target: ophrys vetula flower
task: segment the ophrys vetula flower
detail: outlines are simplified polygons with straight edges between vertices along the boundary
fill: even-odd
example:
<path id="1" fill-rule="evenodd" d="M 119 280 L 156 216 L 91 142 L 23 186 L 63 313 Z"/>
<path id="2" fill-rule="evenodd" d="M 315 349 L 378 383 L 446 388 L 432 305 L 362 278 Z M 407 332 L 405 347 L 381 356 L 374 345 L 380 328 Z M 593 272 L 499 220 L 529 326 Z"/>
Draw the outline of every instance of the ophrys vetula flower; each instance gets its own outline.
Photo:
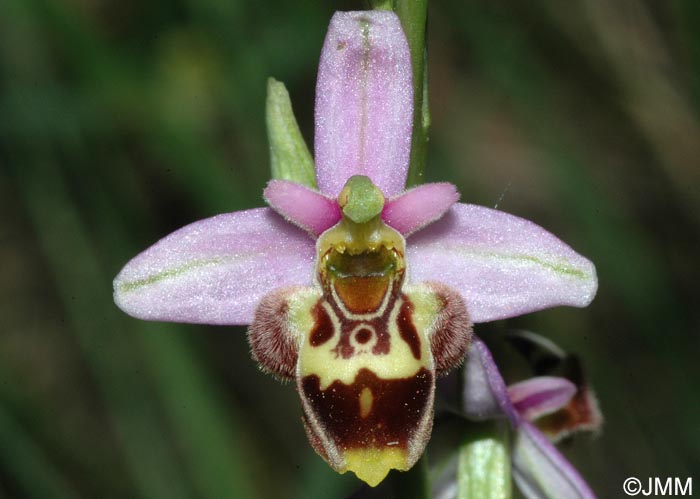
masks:
<path id="1" fill-rule="evenodd" d="M 397 17 L 390 12 L 340 12 L 333 17 L 321 57 L 316 98 L 315 164 L 318 190 L 286 180 L 272 180 L 263 194 L 270 207 L 219 215 L 187 226 L 162 239 L 128 263 L 114 281 L 115 301 L 126 312 L 141 319 L 216 324 L 251 324 L 249 335 L 254 355 L 264 369 L 284 378 L 296 379 L 311 445 L 339 472 L 350 470 L 374 486 L 392 469 L 408 470 L 421 455 L 430 434 L 435 377 L 459 363 L 469 345 L 472 323 L 501 319 L 557 305 L 587 306 L 595 293 L 597 284 L 593 265 L 538 225 L 497 210 L 459 203 L 456 188 L 446 183 L 424 185 L 404 192 L 410 151 L 413 104 L 409 50 Z"/>

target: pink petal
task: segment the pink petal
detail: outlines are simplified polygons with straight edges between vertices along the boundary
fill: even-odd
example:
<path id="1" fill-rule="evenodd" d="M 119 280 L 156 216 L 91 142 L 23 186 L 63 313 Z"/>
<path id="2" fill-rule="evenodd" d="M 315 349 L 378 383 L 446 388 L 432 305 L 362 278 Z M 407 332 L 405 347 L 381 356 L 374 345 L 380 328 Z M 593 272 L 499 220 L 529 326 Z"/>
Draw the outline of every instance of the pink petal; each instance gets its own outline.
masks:
<path id="1" fill-rule="evenodd" d="M 473 322 L 478 323 L 511 317 L 558 305 L 587 306 L 597 291 L 597 279 L 594 265 L 554 236 L 534 223 L 503 212 L 483 207 L 458 203 L 443 218 L 407 239 L 407 252 L 410 274 L 413 281 L 439 281 L 453 288 L 462 294 Z"/>
<path id="2" fill-rule="evenodd" d="M 450 207 L 460 199 L 455 186 L 449 183 L 430 183 L 414 188 L 386 202 L 381 218 L 389 225 L 406 236 L 441 218 Z"/>
<path id="3" fill-rule="evenodd" d="M 266 294 L 277 288 L 293 285 L 312 285 L 316 244 L 305 233 L 287 223 L 270 209 L 262 208 L 220 215 L 193 223 L 169 235 L 138 255 L 125 266 L 114 281 L 114 299 L 118 306 L 130 315 L 141 319 L 197 323 L 224 324 L 247 324 L 251 322 L 258 302 Z"/>
<path id="4" fill-rule="evenodd" d="M 541 376 L 522 381 L 508 387 L 509 396 L 519 414 L 527 420 L 532 421 L 541 416 L 552 413 L 566 406 L 576 393 L 577 389 L 573 383 L 564 378 L 548 376 Z"/>
<path id="5" fill-rule="evenodd" d="M 527 499 L 546 499 L 550 498 L 565 499 L 595 499 L 595 495 L 577 471 L 547 439 L 541 432 L 528 422 L 523 422 L 518 430 L 514 444 L 512 457 L 513 463 L 513 477 L 520 490 Z"/>
<path id="6" fill-rule="evenodd" d="M 388 198 L 404 190 L 410 153 L 413 104 L 412 87 L 412 73 L 409 49 L 398 18 L 394 13 L 385 11 L 364 11 L 360 12 L 338 12 L 332 18 L 321 55 L 316 93 L 315 126 L 315 155 L 318 183 L 321 192 L 334 198 L 338 196 L 348 178 L 353 175 L 367 175 Z"/>
<path id="7" fill-rule="evenodd" d="M 291 222 L 314 235 L 318 236 L 339 221 L 341 217 L 340 209 L 336 201 L 300 184 L 284 180 L 271 180 L 264 192 L 264 197 L 268 204 L 277 212 Z"/>
<path id="8" fill-rule="evenodd" d="M 513 426 L 517 426 L 520 422 L 520 418 L 510 400 L 507 388 L 490 352 L 484 343 L 475 336 L 466 358 L 463 374 L 463 413 L 471 419 L 480 420 L 492 419 L 504 415 L 508 418 Z"/>

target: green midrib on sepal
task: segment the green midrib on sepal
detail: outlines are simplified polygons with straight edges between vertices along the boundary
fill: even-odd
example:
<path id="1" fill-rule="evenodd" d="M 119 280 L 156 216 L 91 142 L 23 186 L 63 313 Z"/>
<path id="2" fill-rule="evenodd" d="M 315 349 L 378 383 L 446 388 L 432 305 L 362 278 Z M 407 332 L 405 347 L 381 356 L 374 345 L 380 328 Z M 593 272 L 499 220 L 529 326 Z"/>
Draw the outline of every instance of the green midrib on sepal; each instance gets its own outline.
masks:
<path id="1" fill-rule="evenodd" d="M 125 282 L 117 284 L 115 291 L 123 293 L 132 292 L 144 287 L 170 278 L 174 278 L 193 270 L 207 266 L 225 263 L 234 259 L 233 257 L 217 257 L 209 259 L 195 260 L 174 268 L 167 269 L 144 278 Z"/>
<path id="2" fill-rule="evenodd" d="M 559 274 L 566 275 L 584 280 L 588 280 L 593 277 L 592 275 L 568 265 L 558 264 L 551 263 L 535 257 L 529 256 L 512 256 L 491 254 L 494 257 L 504 259 L 510 259 L 516 261 L 529 262 L 554 271 Z"/>
<path id="3" fill-rule="evenodd" d="M 525 254 L 512 254 L 514 255 L 492 252 L 483 252 L 471 251 L 464 249 L 447 248 L 445 251 L 450 253 L 457 252 L 465 256 L 466 259 L 472 259 L 476 258 L 483 259 L 494 259 L 504 261 L 520 262 L 533 264 L 551 270 L 560 275 L 565 275 L 586 281 L 594 279 L 595 275 L 594 272 L 587 272 L 568 264 L 551 262 L 537 257 Z"/>

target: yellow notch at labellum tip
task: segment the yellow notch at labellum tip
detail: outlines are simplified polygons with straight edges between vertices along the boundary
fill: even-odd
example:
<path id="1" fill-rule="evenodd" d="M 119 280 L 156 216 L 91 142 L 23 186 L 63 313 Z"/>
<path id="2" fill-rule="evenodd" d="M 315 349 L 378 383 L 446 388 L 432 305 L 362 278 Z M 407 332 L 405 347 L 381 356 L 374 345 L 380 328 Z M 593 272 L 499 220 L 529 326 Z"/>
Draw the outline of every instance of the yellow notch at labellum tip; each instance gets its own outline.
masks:
<path id="1" fill-rule="evenodd" d="M 377 486 L 388 474 L 391 469 L 396 469 L 402 471 L 407 471 L 410 467 L 407 462 L 407 450 L 400 448 L 392 448 L 390 447 L 380 448 L 349 449 L 345 451 L 346 469 L 355 473 L 357 477 L 372 487 Z"/>

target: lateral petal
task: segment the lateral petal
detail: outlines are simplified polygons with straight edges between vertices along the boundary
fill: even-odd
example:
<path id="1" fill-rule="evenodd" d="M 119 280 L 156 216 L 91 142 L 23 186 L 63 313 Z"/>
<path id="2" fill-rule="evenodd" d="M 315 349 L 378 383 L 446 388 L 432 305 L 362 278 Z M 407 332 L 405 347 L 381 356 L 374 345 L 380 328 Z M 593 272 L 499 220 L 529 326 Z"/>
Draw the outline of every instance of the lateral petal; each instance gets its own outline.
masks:
<path id="1" fill-rule="evenodd" d="M 275 289 L 287 286 L 312 284 L 315 253 L 314 241 L 303 232 L 287 223 L 268 207 L 219 215 L 190 224 L 167 236 L 131 260 L 114 279 L 114 298 L 117 305 L 128 314 L 141 319 L 195 323 L 224 324 L 249 324 L 252 320 L 256 306 L 263 296 Z"/>
<path id="2" fill-rule="evenodd" d="M 341 217 L 340 209 L 336 201 L 327 197 L 320 193 L 300 184 L 284 180 L 273 180 L 268 183 L 263 195 L 267 203 L 278 213 L 288 220 L 316 237 L 337 223 Z"/>
<path id="3" fill-rule="evenodd" d="M 366 175 L 388 198 L 404 190 L 410 153 L 413 105 L 412 74 L 409 48 L 398 17 L 390 11 L 362 11 L 358 12 L 338 12 L 332 18 L 321 55 L 316 92 L 315 125 L 315 158 L 320 192 L 336 198 L 351 175 Z"/>
<path id="4" fill-rule="evenodd" d="M 436 183 L 425 184 L 409 190 L 402 194 L 386 202 L 382 214 L 382 218 L 386 223 L 406 236 L 411 234 L 442 217 L 459 198 L 459 194 L 455 186 L 446 182 Z"/>
<path id="5" fill-rule="evenodd" d="M 593 264 L 540 226 L 511 214 L 479 206 L 456 203 L 444 217 L 409 238 L 407 242 L 407 259 L 413 281 L 439 281 L 453 288 L 462 294 L 473 322 L 484 322 L 511 317 L 559 305 L 583 307 L 589 304 L 597 291 L 597 277 Z"/>

